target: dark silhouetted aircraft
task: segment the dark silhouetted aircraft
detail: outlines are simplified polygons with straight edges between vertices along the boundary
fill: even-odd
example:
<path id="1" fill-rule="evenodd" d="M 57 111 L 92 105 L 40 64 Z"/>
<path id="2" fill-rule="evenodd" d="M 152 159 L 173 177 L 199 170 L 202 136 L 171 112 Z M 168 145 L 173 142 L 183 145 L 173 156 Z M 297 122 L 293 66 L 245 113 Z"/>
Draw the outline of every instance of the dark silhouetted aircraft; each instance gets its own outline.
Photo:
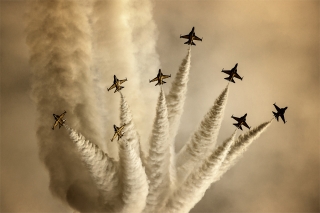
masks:
<path id="1" fill-rule="evenodd" d="M 285 124 L 286 122 L 284 116 L 284 114 L 286 110 L 288 107 L 283 108 L 279 108 L 276 104 L 277 103 L 272 104 L 274 105 L 277 111 L 278 112 L 274 112 L 272 111 L 274 115 L 278 122 L 279 115 Z"/>
<path id="2" fill-rule="evenodd" d="M 246 124 L 246 120 L 247 112 L 245 115 L 240 118 L 234 117 L 233 114 L 231 118 L 235 119 L 238 123 L 234 123 L 233 125 L 234 125 L 238 128 L 242 130 L 241 124 L 242 125 L 243 125 L 249 129 L 252 127 L 249 127 L 247 123 Z"/>
<path id="3" fill-rule="evenodd" d="M 240 77 L 237 72 L 237 69 L 238 63 L 230 70 L 224 70 L 224 69 L 221 71 L 229 75 L 229 77 L 225 78 L 223 78 L 234 83 L 236 82 L 233 80 L 234 77 L 242 80 L 243 78 L 244 77 Z"/>
<path id="4" fill-rule="evenodd" d="M 126 124 L 123 125 L 119 127 L 118 128 L 115 124 L 114 126 L 114 130 L 115 132 L 113 138 L 111 139 L 111 143 L 116 137 L 117 136 L 118 136 L 118 140 L 122 137 L 124 133 L 121 133 L 121 132 Z"/>
<path id="5" fill-rule="evenodd" d="M 60 115 L 53 114 L 54 118 L 55 118 L 55 122 L 52 128 L 53 131 L 55 126 L 56 127 L 59 123 L 59 127 L 60 129 L 62 125 L 63 126 L 66 120 L 67 119 L 63 119 L 63 118 L 66 113 L 66 111 L 65 111 Z"/>
<path id="6" fill-rule="evenodd" d="M 158 81 L 156 85 L 154 86 L 165 84 L 163 83 L 167 83 L 166 82 L 162 80 L 170 77 L 172 76 L 170 75 L 163 75 L 161 71 L 161 70 L 160 68 L 157 76 L 158 77 L 153 78 L 155 79 L 149 80 L 149 83 L 156 81 Z"/>
<path id="7" fill-rule="evenodd" d="M 194 28 L 195 27 L 193 27 L 190 33 L 186 35 L 181 36 L 180 34 L 180 38 L 184 38 L 189 40 L 183 44 L 193 45 L 197 45 L 192 41 L 197 40 L 198 40 L 202 41 L 202 37 L 201 39 L 195 35 Z"/>
<path id="8" fill-rule="evenodd" d="M 116 88 L 114 92 L 114 93 L 121 90 L 123 88 L 125 87 L 119 85 L 123 83 L 128 80 L 127 79 L 127 78 L 123 80 L 121 80 L 117 79 L 116 75 L 114 75 L 114 81 L 113 85 L 109 88 L 108 87 L 108 91 L 114 88 Z"/>

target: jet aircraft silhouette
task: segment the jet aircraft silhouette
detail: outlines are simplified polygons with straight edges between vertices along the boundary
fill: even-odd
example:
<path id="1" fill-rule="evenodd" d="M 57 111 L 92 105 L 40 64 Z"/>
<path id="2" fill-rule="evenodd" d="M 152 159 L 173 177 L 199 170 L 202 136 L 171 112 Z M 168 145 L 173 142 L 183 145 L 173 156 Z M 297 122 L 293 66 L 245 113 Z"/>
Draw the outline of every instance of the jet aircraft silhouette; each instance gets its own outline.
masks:
<path id="1" fill-rule="evenodd" d="M 66 111 L 65 111 L 60 115 L 53 114 L 54 118 L 55 118 L 55 122 L 52 128 L 53 131 L 55 126 L 56 127 L 59 123 L 59 127 L 60 129 L 62 125 L 63 126 L 66 120 L 67 119 L 63 119 L 63 118 L 66 113 Z"/>
<path id="2" fill-rule="evenodd" d="M 272 111 L 274 115 L 278 122 L 279 115 L 285 124 L 286 122 L 286 121 L 284 117 L 284 114 L 286 110 L 288 107 L 283 108 L 279 108 L 276 104 L 277 103 L 272 104 L 274 105 L 277 111 L 278 112 L 274 112 Z"/>
<path id="3" fill-rule="evenodd" d="M 238 128 L 242 130 L 241 124 L 242 125 L 243 125 L 249 129 L 252 128 L 246 123 L 246 119 L 247 113 L 245 115 L 240 118 L 234 117 L 232 114 L 231 118 L 235 119 L 238 123 L 234 123 L 233 125 L 234 125 Z"/>
<path id="4" fill-rule="evenodd" d="M 113 85 L 109 88 L 108 87 L 108 91 L 114 88 L 116 88 L 114 92 L 114 93 L 118 91 L 119 91 L 125 87 L 119 85 L 123 83 L 128 80 L 126 79 L 128 78 L 121 80 L 117 79 L 116 75 L 114 75 L 114 81 Z"/>
<path id="5" fill-rule="evenodd" d="M 111 143 L 116 137 L 117 136 L 118 136 L 118 140 L 122 137 L 124 133 L 121 132 L 126 124 L 123 125 L 119 127 L 118 128 L 115 124 L 114 126 L 114 130 L 115 132 L 113 138 L 111 139 Z"/>
<path id="6" fill-rule="evenodd" d="M 154 86 L 165 84 L 163 83 L 167 83 L 166 82 L 162 80 L 170 77 L 172 76 L 170 75 L 163 75 L 161 71 L 161 69 L 159 69 L 159 71 L 157 75 L 157 77 L 153 78 L 155 79 L 149 80 L 149 83 L 156 81 L 158 81 L 156 85 Z"/>
<path id="7" fill-rule="evenodd" d="M 197 40 L 203 41 L 201 40 L 203 39 L 196 36 L 194 31 L 194 27 L 193 27 L 190 33 L 186 35 L 181 36 L 180 34 L 180 38 L 188 39 L 188 41 L 183 44 L 193 45 L 197 45 L 192 41 Z"/>
<path id="8" fill-rule="evenodd" d="M 220 72 L 223 72 L 229 75 L 229 77 L 225 78 L 223 78 L 234 83 L 236 82 L 233 80 L 234 77 L 242 80 L 243 78 L 244 77 L 240 77 L 237 72 L 237 68 L 238 64 L 237 62 L 236 65 L 230 70 L 224 70 L 224 69 Z"/>

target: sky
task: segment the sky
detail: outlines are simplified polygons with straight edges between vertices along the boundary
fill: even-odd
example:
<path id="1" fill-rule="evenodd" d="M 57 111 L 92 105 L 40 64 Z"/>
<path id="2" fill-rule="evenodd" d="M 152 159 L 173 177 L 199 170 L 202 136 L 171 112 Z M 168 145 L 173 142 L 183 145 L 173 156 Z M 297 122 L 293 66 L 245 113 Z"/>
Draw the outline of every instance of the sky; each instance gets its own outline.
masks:
<path id="1" fill-rule="evenodd" d="M 249 149 L 241 160 L 217 182 L 210 187 L 203 198 L 190 212 L 319 212 L 319 65 L 319 1 L 154 1 L 153 16 L 157 29 L 156 46 L 161 68 L 165 74 L 175 74 L 188 48 L 184 40 L 179 38 L 180 34 L 187 34 L 194 25 L 197 36 L 203 37 L 203 41 L 192 47 L 190 78 L 185 108 L 176 142 L 176 150 L 180 149 L 197 127 L 204 115 L 227 84 L 222 68 L 230 69 L 238 62 L 238 73 L 245 79 L 229 86 L 229 95 L 224 118 L 218 139 L 220 143 L 234 131 L 232 115 L 239 117 L 248 112 L 247 122 L 251 127 L 272 119 L 273 103 L 281 107 L 289 106 L 285 116 L 288 123 L 274 122 L 267 130 Z M 49 190 L 49 174 L 39 157 L 38 142 L 36 138 L 36 106 L 31 97 L 31 83 L 32 75 L 29 64 L 30 53 L 26 41 L 25 25 L 27 5 L 25 1 L 1 1 L 1 164 L 1 212 L 72 212 L 70 208 L 52 195 Z M 54 120 L 48 114 L 48 120 Z M 169 87 L 163 87 L 167 92 Z"/>

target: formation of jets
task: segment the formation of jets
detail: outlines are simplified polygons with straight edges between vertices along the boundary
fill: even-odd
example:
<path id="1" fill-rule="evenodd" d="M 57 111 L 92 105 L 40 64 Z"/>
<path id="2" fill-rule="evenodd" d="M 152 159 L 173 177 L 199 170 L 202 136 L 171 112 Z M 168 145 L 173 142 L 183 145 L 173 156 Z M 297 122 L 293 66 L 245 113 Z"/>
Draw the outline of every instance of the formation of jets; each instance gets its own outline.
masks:
<path id="1" fill-rule="evenodd" d="M 113 84 L 109 89 L 108 87 L 108 91 L 114 88 L 116 88 L 114 92 L 114 93 L 118 91 L 119 91 L 125 87 L 119 85 L 123 83 L 128 80 L 126 79 L 128 78 L 121 80 L 117 79 L 116 75 L 114 75 L 114 79 Z"/>
<path id="2" fill-rule="evenodd" d="M 154 86 L 165 84 L 163 83 L 167 83 L 166 82 L 162 80 L 170 77 L 172 76 L 170 75 L 163 75 L 161 71 L 161 69 L 159 69 L 159 71 L 157 75 L 157 77 L 153 78 L 155 79 L 149 80 L 149 83 L 156 81 L 158 81 L 156 85 Z"/>
<path id="3" fill-rule="evenodd" d="M 190 33 L 186 35 L 181 36 L 180 34 L 180 38 L 188 39 L 189 40 L 184 43 L 184 44 L 193 45 L 197 45 L 192 41 L 197 40 L 202 41 L 202 38 L 197 37 L 195 34 L 195 32 L 194 27 L 193 27 Z"/>
<path id="4" fill-rule="evenodd" d="M 224 70 L 224 69 L 221 71 L 229 75 L 230 76 L 223 79 L 225 79 L 234 83 L 236 82 L 233 80 L 234 77 L 239 79 L 242 80 L 243 78 L 244 77 L 240 77 L 237 72 L 237 68 L 238 64 L 237 62 L 236 65 L 230 70 Z"/>
<path id="5" fill-rule="evenodd" d="M 54 119 L 55 117 L 55 122 L 52 128 L 53 131 L 55 127 L 59 124 L 59 128 L 61 128 L 61 126 L 63 126 L 66 120 L 67 119 L 63 119 L 63 118 L 66 113 L 66 111 L 63 112 L 63 113 L 59 115 L 53 114 Z"/>
<path id="6" fill-rule="evenodd" d="M 123 126 L 117 127 L 118 126 L 114 125 L 114 130 L 115 132 L 113 138 L 111 139 L 111 143 L 118 135 L 118 140 L 122 137 L 124 133 L 122 133 L 122 131 L 126 124 L 121 125 Z"/>
<path id="7" fill-rule="evenodd" d="M 230 76 L 225 78 L 227 81 L 235 83 L 234 78 L 243 79 L 237 72 L 238 63 L 236 63 L 234 67 L 230 70 L 224 70 L 220 71 L 229 75 Z M 195 33 L 195 28 L 193 27 L 190 33 L 186 35 L 180 36 L 180 38 L 189 39 L 183 44 L 193 45 L 197 45 L 193 42 L 196 40 L 202 41 L 202 38 L 197 37 Z M 155 86 L 160 85 L 167 83 L 163 80 L 172 76 L 170 75 L 165 75 L 161 72 L 160 68 L 157 75 L 154 79 L 148 81 L 149 83 L 157 81 Z M 235 119 L 239 123 L 233 123 L 237 128 L 242 130 L 242 125 L 249 129 L 251 128 L 246 122 L 247 112 L 245 115 L 239 118 L 232 115 L 231 118 Z M 124 88 L 121 84 L 127 81 L 127 79 L 119 80 L 114 74 L 114 80 L 112 85 L 107 90 L 115 89 L 114 93 Z M 288 107 L 283 108 L 279 108 L 276 104 L 273 104 L 277 111 L 272 113 L 279 122 L 279 116 L 285 124 L 286 122 L 284 115 L 285 112 Z M 53 114 L 54 118 L 55 118 L 55 122 L 52 128 L 53 130 L 58 124 L 60 129 L 64 124 L 66 120 L 63 118 L 66 113 L 66 110 L 60 115 Z M 113 141 L 118 135 L 118 141 L 123 135 L 122 130 L 126 124 L 121 125 L 123 126 L 118 127 L 114 124 L 114 130 L 115 132 L 113 138 L 110 140 Z"/>

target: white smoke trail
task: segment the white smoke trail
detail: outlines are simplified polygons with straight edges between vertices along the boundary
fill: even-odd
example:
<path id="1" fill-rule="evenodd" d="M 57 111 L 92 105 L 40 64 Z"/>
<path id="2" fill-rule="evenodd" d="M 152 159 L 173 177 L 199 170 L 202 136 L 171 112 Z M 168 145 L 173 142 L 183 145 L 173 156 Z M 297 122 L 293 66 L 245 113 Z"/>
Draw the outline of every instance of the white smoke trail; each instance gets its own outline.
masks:
<path id="1" fill-rule="evenodd" d="M 169 146 L 168 140 L 169 134 L 169 128 L 166 101 L 163 89 L 161 88 L 157 106 L 156 115 L 150 140 L 150 145 L 148 161 L 147 174 L 150 182 L 149 185 L 149 193 L 147 199 L 147 204 L 144 213 L 155 212 L 160 209 L 163 204 L 169 185 Z"/>
<path id="2" fill-rule="evenodd" d="M 222 92 L 216 100 L 213 106 L 205 116 L 200 125 L 198 129 L 192 136 L 189 142 L 183 146 L 177 156 L 178 180 L 181 180 L 188 175 L 188 171 L 193 170 L 194 167 L 211 153 L 207 151 L 213 149 L 216 143 L 223 116 L 228 94 L 228 85 Z"/>
<path id="3" fill-rule="evenodd" d="M 93 39 L 94 59 L 96 74 L 97 87 L 99 87 L 101 94 L 105 94 L 107 90 L 113 83 L 113 75 L 116 75 L 120 79 L 129 79 L 123 85 L 125 90 L 128 88 L 136 88 L 130 90 L 129 102 L 133 102 L 143 96 L 139 90 L 140 80 L 135 68 L 136 67 L 133 52 L 131 29 L 128 23 L 128 15 L 127 8 L 128 0 L 119 0 L 115 1 L 111 0 L 106 1 L 96 0 L 93 5 L 92 18 L 92 28 L 95 33 Z M 106 134 L 108 138 L 113 132 L 110 124 L 118 123 L 118 118 L 117 113 L 109 113 L 108 108 L 113 109 L 117 109 L 118 97 L 111 91 L 105 95 L 101 96 L 101 114 L 104 119 L 106 128 Z M 113 157 L 118 158 L 118 147 L 116 143 L 108 143 L 108 153 Z M 131 108 L 133 109 L 137 127 L 140 127 L 140 108 L 138 103 Z"/>
<path id="4" fill-rule="evenodd" d="M 122 213 L 142 212 L 146 204 L 146 200 L 148 193 L 148 186 L 147 177 L 141 161 L 135 150 L 131 144 L 135 141 L 128 142 L 130 141 L 120 139 L 119 145 L 120 145 L 119 151 L 120 161 L 121 174 L 122 188 L 122 198 L 124 205 L 121 211 Z"/>
<path id="5" fill-rule="evenodd" d="M 103 201 L 105 206 L 114 211 L 122 205 L 119 200 L 120 191 L 119 180 L 119 173 L 118 162 L 116 162 L 106 154 L 96 145 L 85 139 L 85 137 L 68 126 L 64 125 L 69 132 L 69 136 L 76 145 L 78 150 L 90 173 L 103 197 Z"/>
<path id="6" fill-rule="evenodd" d="M 246 133 L 240 135 L 232 146 L 226 158 L 222 164 L 217 175 L 216 180 L 219 180 L 224 173 L 228 170 L 236 163 L 251 144 L 256 139 L 264 132 L 271 123 L 273 119 L 269 121 L 264 123 L 263 123 L 256 127 L 250 130 Z"/>
<path id="7" fill-rule="evenodd" d="M 177 133 L 181 118 L 186 97 L 187 88 L 187 84 L 189 80 L 190 63 L 191 55 L 191 48 L 189 48 L 186 56 L 183 60 L 180 66 L 172 85 L 168 95 L 166 95 L 167 105 L 168 109 L 169 131 L 170 156 L 170 177 L 171 187 L 173 191 L 176 184 L 176 162 L 175 155 L 176 157 L 175 149 L 175 145 L 174 143 Z"/>
<path id="8" fill-rule="evenodd" d="M 95 100 L 91 99 L 92 91 L 92 80 L 90 77 L 91 52 L 90 29 L 87 16 L 88 15 L 87 4 L 77 1 L 51 0 L 53 1 L 31 1 L 28 16 L 28 23 L 26 28 L 27 38 L 27 43 L 30 49 L 30 63 L 33 77 L 32 80 L 32 95 L 37 107 L 38 114 L 37 123 L 37 134 L 40 150 L 40 157 L 44 162 L 49 171 L 50 177 L 50 187 L 54 195 L 65 201 L 72 190 L 81 188 L 79 182 L 92 182 L 88 173 L 84 168 L 73 144 L 69 143 L 69 139 L 67 135 L 60 132 L 51 130 L 54 119 L 50 116 L 54 113 L 62 113 L 65 109 L 67 112 L 65 118 L 74 126 L 86 135 L 91 140 L 97 142 L 101 142 L 100 128 L 100 122 L 95 105 Z M 96 188 L 89 184 L 86 188 Z M 84 195 L 83 200 L 88 199 Z M 76 203 L 82 203 L 79 199 Z"/>
<path id="9" fill-rule="evenodd" d="M 202 166 L 198 167 L 197 169 L 193 170 L 186 180 L 179 188 L 177 191 L 173 193 L 172 197 L 168 200 L 166 212 L 189 212 L 194 206 L 204 195 L 205 191 L 209 188 L 217 174 L 221 165 L 230 149 L 230 148 L 234 141 L 235 137 L 236 131 L 235 131 L 230 138 L 229 138 L 214 152 L 205 160 L 203 162 Z"/>

